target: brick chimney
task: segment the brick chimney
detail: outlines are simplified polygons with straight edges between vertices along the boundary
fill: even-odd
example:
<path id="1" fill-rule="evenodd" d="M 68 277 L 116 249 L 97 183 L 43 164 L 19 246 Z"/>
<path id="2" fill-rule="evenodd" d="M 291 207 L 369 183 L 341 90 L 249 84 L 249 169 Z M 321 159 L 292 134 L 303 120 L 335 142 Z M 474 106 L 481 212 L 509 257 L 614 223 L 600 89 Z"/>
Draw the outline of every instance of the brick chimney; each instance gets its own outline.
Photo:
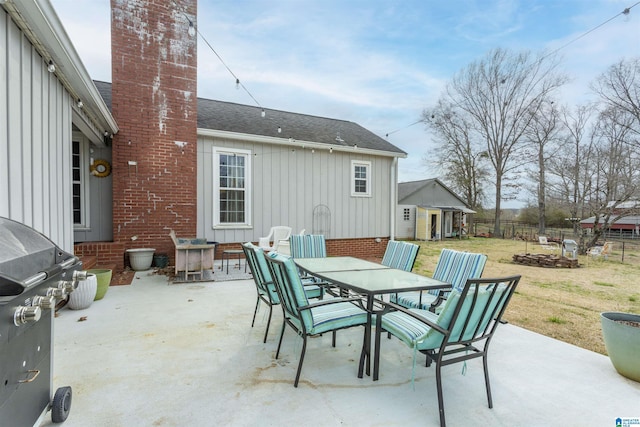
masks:
<path id="1" fill-rule="evenodd" d="M 178 236 L 195 236 L 197 212 L 197 149 L 197 61 L 196 36 L 189 34 L 190 20 L 195 27 L 197 7 L 197 0 L 111 0 L 112 74 L 112 110 L 120 130 L 112 140 L 113 202 L 113 228 L 114 242 L 122 242 L 127 247 L 154 247 L 157 252 L 173 253 L 173 246 L 167 234 L 173 228 Z"/>

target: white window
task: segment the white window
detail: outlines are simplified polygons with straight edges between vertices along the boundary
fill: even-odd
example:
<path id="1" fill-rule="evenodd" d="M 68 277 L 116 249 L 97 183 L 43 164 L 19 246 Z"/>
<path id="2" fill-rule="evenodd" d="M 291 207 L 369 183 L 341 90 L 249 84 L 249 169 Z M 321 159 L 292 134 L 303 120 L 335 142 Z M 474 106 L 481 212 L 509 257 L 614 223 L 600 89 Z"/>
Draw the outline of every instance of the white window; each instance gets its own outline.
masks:
<path id="1" fill-rule="evenodd" d="M 74 228 L 79 229 L 89 228 L 89 186 L 88 184 L 90 159 L 88 154 L 89 148 L 89 143 L 85 137 L 79 132 L 74 132 L 72 140 L 72 191 L 73 203 L 72 210 L 73 214 Z"/>
<path id="2" fill-rule="evenodd" d="M 214 190 L 213 198 L 214 226 L 247 226 L 251 224 L 250 211 L 250 190 L 251 152 L 247 150 L 214 148 L 213 152 Z"/>
<path id="3" fill-rule="evenodd" d="M 354 196 L 371 197 L 371 162 L 359 161 L 351 161 L 351 195 Z"/>

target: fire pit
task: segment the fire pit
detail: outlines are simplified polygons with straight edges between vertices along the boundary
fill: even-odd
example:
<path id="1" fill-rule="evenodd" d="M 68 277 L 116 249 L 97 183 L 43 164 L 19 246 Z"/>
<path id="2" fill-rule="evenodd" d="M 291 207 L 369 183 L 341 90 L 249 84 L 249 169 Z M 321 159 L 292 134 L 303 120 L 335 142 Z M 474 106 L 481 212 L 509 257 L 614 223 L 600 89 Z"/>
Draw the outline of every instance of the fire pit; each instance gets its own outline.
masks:
<path id="1" fill-rule="evenodd" d="M 512 258 L 513 262 L 524 265 L 552 268 L 578 268 L 579 266 L 578 259 L 573 259 L 561 256 L 550 254 L 531 254 L 527 253 L 525 254 L 515 254 Z"/>
<path id="2" fill-rule="evenodd" d="M 77 287 L 77 281 L 86 279 L 86 273 L 79 271 L 82 265 L 76 257 L 63 251 L 43 235 L 20 223 L 0 217 L 0 421 L 1 425 L 14 426 L 38 425 L 50 409 L 53 423 L 63 422 L 67 417 L 70 409 L 72 392 L 70 387 L 60 387 L 52 397 L 52 350 L 53 314 L 57 299 L 64 298 Z"/>

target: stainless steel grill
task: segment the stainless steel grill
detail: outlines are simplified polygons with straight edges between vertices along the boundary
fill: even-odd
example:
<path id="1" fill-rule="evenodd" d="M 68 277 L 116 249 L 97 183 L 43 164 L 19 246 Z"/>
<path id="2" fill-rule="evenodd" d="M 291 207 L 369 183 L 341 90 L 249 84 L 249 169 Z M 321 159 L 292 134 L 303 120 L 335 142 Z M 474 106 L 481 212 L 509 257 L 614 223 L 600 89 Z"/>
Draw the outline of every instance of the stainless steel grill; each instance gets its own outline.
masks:
<path id="1" fill-rule="evenodd" d="M 70 387 L 60 387 L 53 395 L 52 378 L 53 314 L 57 301 L 64 298 L 77 287 L 77 281 L 86 279 L 86 273 L 81 271 L 81 264 L 78 258 L 62 250 L 40 233 L 20 223 L 0 217 L 0 424 L 10 426 L 31 426 L 40 424 L 50 409 L 53 423 L 66 421 L 70 408 L 72 395 Z"/>

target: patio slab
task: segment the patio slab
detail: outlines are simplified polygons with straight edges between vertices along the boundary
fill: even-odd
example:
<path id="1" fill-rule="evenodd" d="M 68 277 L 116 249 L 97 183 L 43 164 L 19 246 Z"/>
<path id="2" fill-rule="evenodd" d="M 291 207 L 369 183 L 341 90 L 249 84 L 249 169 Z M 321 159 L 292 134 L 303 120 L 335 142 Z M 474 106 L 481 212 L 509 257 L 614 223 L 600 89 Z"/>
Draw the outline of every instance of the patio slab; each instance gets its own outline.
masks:
<path id="1" fill-rule="evenodd" d="M 61 309 L 55 321 L 53 388 L 68 385 L 73 387 L 73 403 L 65 427 L 108 426 L 248 426 L 263 425 L 296 426 L 304 425 L 325 426 L 435 426 L 439 425 L 434 369 L 423 367 L 424 359 L 420 355 L 413 387 L 411 383 L 412 351 L 395 339 L 383 339 L 379 382 L 356 376 L 363 329 L 339 331 L 337 347 L 332 349 L 329 336 L 310 339 L 298 389 L 292 386 L 302 341 L 287 329 L 279 360 L 274 359 L 281 324 L 281 310 L 276 306 L 267 343 L 262 344 L 267 308 L 261 305 L 254 328 L 250 327 L 256 292 L 252 280 L 169 284 L 165 276 L 139 271 L 131 286 L 111 287 L 103 300 L 95 302 L 86 310 Z M 446 419 L 450 426 L 474 425 L 497 426 L 614 426 L 617 417 L 640 417 L 640 385 L 617 374 L 607 357 L 510 325 L 500 325 L 488 356 L 494 408 L 488 409 L 480 360 L 468 361 L 466 375 L 461 375 L 462 364 L 443 368 Z M 41 426 L 53 425 L 48 416 Z"/>

